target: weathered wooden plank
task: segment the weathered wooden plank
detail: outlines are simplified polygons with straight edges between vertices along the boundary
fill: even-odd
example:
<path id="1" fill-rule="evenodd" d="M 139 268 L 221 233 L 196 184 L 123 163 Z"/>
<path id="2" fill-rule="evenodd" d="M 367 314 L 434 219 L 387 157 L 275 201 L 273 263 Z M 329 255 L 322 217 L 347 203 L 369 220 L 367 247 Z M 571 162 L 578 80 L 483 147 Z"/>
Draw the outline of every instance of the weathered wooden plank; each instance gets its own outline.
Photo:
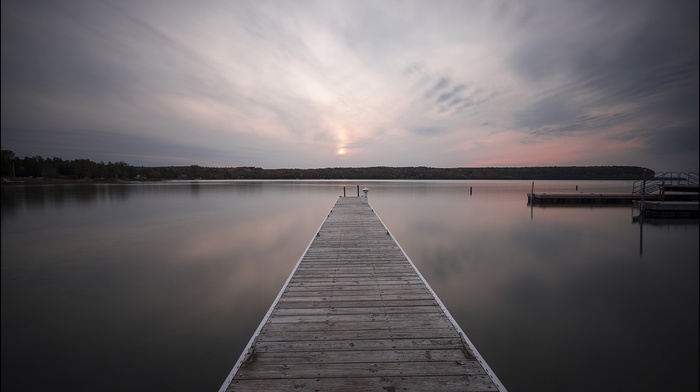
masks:
<path id="1" fill-rule="evenodd" d="M 334 295 L 341 295 L 350 296 L 363 294 L 372 295 L 419 295 L 426 294 L 430 296 L 430 293 L 426 290 L 422 288 L 402 287 L 395 289 L 387 289 L 369 286 L 365 286 L 357 290 L 351 289 L 340 289 L 308 290 L 286 290 L 284 294 L 288 297 L 324 297 Z"/>
<path id="2" fill-rule="evenodd" d="M 349 378 L 374 377 L 400 377 L 404 375 L 423 376 L 434 376 L 438 375 L 445 376 L 472 375 L 486 375 L 483 369 L 476 360 L 467 361 L 461 360 L 459 361 L 427 362 L 388 362 L 366 363 L 289 363 L 268 365 L 264 364 L 257 365 L 255 372 L 247 372 L 247 365 L 241 368 L 239 379 L 268 379 L 297 377 L 298 378 L 332 378 L 345 377 Z"/>
<path id="3" fill-rule="evenodd" d="M 310 325 L 314 323 L 339 323 L 344 322 L 348 323 L 367 322 L 388 322 L 392 323 L 405 321 L 414 322 L 445 320 L 441 313 L 437 312 L 423 313 L 395 313 L 391 314 L 383 313 L 370 313 L 360 314 L 333 314 L 311 315 L 283 316 L 275 313 L 269 320 L 269 324 L 305 324 Z"/>
<path id="4" fill-rule="evenodd" d="M 259 344 L 256 348 L 260 351 L 338 351 L 346 350 L 355 351 L 374 350 L 383 349 L 388 350 L 421 349 L 430 350 L 450 348 L 462 349 L 464 343 L 458 338 L 446 338 L 414 339 L 382 339 L 330 340 L 326 341 L 310 340 L 278 341 L 269 341 Z"/>
<path id="5" fill-rule="evenodd" d="M 383 301 L 336 301 L 310 302 L 280 301 L 277 305 L 278 308 L 283 309 L 295 308 L 299 309 L 304 308 L 349 308 L 353 307 L 358 308 L 383 306 L 394 307 L 429 306 L 427 305 L 438 306 L 437 302 L 433 299 L 403 299 L 405 300 Z"/>
<path id="6" fill-rule="evenodd" d="M 329 277 L 325 276 L 316 278 L 312 281 L 311 281 L 295 276 L 290 282 L 291 285 L 306 285 L 306 286 L 335 284 L 336 285 L 371 285 L 369 284 L 390 285 L 392 284 L 399 285 L 403 284 L 408 285 L 410 284 L 421 285 L 422 283 L 419 278 L 410 276 L 406 277 L 390 277 L 378 276 L 371 280 L 362 281 L 354 277 Z"/>
<path id="7" fill-rule="evenodd" d="M 382 274 L 379 272 L 351 273 L 344 273 L 344 272 L 328 274 L 322 273 L 307 273 L 301 272 L 296 277 L 296 279 L 306 279 L 325 278 L 344 279 L 342 278 L 357 280 L 377 279 L 380 277 L 383 279 L 391 279 L 412 278 L 414 275 L 407 272 L 403 273 L 397 272 L 389 274 Z"/>
<path id="8" fill-rule="evenodd" d="M 322 315 L 341 315 L 346 314 L 351 315 L 374 314 L 400 314 L 404 313 L 413 315 L 417 315 L 421 313 L 426 313 L 438 315 L 442 314 L 441 310 L 433 306 L 413 306 L 411 307 L 403 306 L 397 307 L 353 307 L 345 308 L 341 307 L 323 308 L 290 308 L 284 309 L 280 308 L 276 308 L 272 315 L 287 316 Z"/>
<path id="9" fill-rule="evenodd" d="M 349 295 L 337 295 L 333 294 L 329 296 L 287 296 L 280 301 L 282 302 L 324 302 L 359 301 L 389 301 L 393 300 L 430 299 L 431 295 L 423 294 L 391 295 L 381 294 L 378 293 L 374 295 L 359 295 L 355 296 Z"/>
<path id="10" fill-rule="evenodd" d="M 365 330 L 341 330 L 324 333 L 320 333 L 316 331 L 284 332 L 271 331 L 267 332 L 261 332 L 258 336 L 256 342 L 275 341 L 312 340 L 347 340 L 370 339 L 418 339 L 453 338 L 460 338 L 458 332 L 452 328 L 431 329 L 430 331 L 411 329 L 400 329 Z"/>
<path id="11" fill-rule="evenodd" d="M 368 292 L 377 292 L 381 294 L 387 294 L 430 293 L 424 287 L 416 286 L 394 286 L 382 287 L 375 285 L 366 285 L 368 286 L 350 287 L 345 287 L 341 286 L 335 287 L 309 288 L 309 287 L 289 289 L 284 292 L 289 296 L 303 296 L 314 295 L 314 294 L 322 296 L 334 293 L 342 293 L 345 295 L 355 295 Z"/>
<path id="12" fill-rule="evenodd" d="M 283 333 L 292 332 L 303 332 L 322 331 L 329 333 L 334 331 L 353 330 L 358 331 L 362 330 L 399 329 L 413 329 L 417 330 L 422 329 L 447 328 L 452 326 L 448 319 L 437 318 L 420 320 L 391 320 L 391 323 L 387 320 L 365 321 L 334 321 L 316 322 L 294 323 L 280 323 L 270 322 L 261 330 L 266 333 L 271 332 Z"/>
<path id="13" fill-rule="evenodd" d="M 438 350 L 391 350 L 337 351 L 321 351 L 317 352 L 303 351 L 257 352 L 253 360 L 255 364 L 278 364 L 303 363 L 307 364 L 318 363 L 365 363 L 388 362 L 402 363 L 405 362 L 423 362 L 428 361 L 432 362 L 449 361 L 454 363 L 466 360 L 464 352 L 460 349 L 440 349 Z M 254 367 L 251 364 L 250 368 L 252 373 Z"/>
<path id="14" fill-rule="evenodd" d="M 355 280 L 340 281 L 335 279 L 316 279 L 315 281 L 311 282 L 295 279 L 291 280 L 287 288 L 288 290 L 301 289 L 307 289 L 319 287 L 337 288 L 339 289 L 348 288 L 369 287 L 392 288 L 404 286 L 415 286 L 425 288 L 421 280 L 417 277 L 415 278 L 398 280 L 394 279 L 388 280 L 378 280 L 371 282 L 362 282 Z"/>
<path id="15" fill-rule="evenodd" d="M 429 391 L 434 392 L 465 392 L 494 391 L 498 389 L 488 376 L 479 374 L 473 375 L 445 376 L 364 377 L 313 378 L 295 378 L 291 377 L 286 379 L 243 380 L 235 379 L 226 391 L 237 391 L 241 392 L 250 391 L 296 391 L 300 392 L 315 391 L 354 392 L 360 391 L 367 392 L 386 392 L 390 391 L 421 392 Z"/>
<path id="16" fill-rule="evenodd" d="M 332 266 L 309 268 L 301 268 L 297 269 L 297 276 L 324 275 L 349 274 L 355 275 L 378 274 L 384 275 L 386 274 L 390 275 L 394 274 L 402 276 L 406 274 L 415 275 L 415 273 L 412 269 L 405 266 L 395 266 L 389 265 L 387 266 L 358 266 L 350 268 L 346 267 L 336 267 Z"/>

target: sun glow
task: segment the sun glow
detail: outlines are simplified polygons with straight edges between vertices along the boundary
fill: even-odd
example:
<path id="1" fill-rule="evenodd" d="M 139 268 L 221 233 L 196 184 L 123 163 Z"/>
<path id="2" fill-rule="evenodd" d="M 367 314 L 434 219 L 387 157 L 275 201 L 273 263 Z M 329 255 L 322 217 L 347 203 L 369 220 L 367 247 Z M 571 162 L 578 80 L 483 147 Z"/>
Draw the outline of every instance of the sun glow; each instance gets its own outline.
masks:
<path id="1" fill-rule="evenodd" d="M 348 151 L 346 147 L 348 140 L 347 131 L 344 129 L 339 127 L 339 128 L 336 132 L 336 155 L 341 156 L 346 155 Z"/>

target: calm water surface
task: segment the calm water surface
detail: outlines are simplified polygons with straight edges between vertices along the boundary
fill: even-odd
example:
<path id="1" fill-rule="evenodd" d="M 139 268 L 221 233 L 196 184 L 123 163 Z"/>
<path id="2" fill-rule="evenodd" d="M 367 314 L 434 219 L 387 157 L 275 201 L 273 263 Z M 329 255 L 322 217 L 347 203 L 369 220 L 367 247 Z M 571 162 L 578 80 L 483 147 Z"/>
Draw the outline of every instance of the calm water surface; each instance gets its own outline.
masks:
<path id="1" fill-rule="evenodd" d="M 348 196 L 356 195 L 356 185 L 369 187 L 371 204 L 509 391 L 621 391 L 698 390 L 699 320 L 698 221 L 637 223 L 633 207 L 528 207 L 526 197 L 532 182 L 344 181 L 244 181 L 75 186 L 2 186 L 2 389 L 22 391 L 57 390 L 86 391 L 217 391 L 344 186 Z M 535 191 L 546 192 L 629 192 L 631 182 L 547 182 L 535 182 Z"/>

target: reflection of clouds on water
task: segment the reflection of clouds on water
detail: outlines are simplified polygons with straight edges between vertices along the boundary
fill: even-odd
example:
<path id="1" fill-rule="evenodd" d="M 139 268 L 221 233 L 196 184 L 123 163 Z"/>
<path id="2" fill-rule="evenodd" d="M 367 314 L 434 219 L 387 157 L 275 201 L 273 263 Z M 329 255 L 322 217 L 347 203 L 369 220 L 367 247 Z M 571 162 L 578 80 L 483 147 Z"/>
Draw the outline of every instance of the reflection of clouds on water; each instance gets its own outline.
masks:
<path id="1" fill-rule="evenodd" d="M 119 367 L 121 376 L 113 386 L 129 390 L 134 379 L 157 390 L 166 382 L 196 390 L 219 387 L 343 188 L 353 197 L 359 182 L 342 181 L 200 183 L 195 196 L 189 186 L 131 186 L 123 198 L 101 188 L 91 203 L 78 203 L 71 191 L 43 191 L 41 204 L 17 195 L 15 214 L 3 215 L 2 246 L 3 334 L 17 337 L 12 345 L 3 345 L 3 353 L 19 359 L 3 366 L 3 379 L 22 383 L 38 369 L 21 367 L 40 353 L 47 355 L 50 368 L 37 365 L 51 385 L 69 385 L 79 375 L 86 385 L 100 385 Z M 621 374 L 619 379 L 609 381 L 611 389 L 626 390 L 659 386 L 655 380 L 642 379 L 640 388 L 627 374 L 668 374 L 663 383 L 684 382 L 697 368 L 698 294 L 698 225 L 644 225 L 644 256 L 638 253 L 639 227 L 631 222 L 629 207 L 535 208 L 532 220 L 526 198 L 530 182 L 394 181 L 362 181 L 359 188 L 369 187 L 371 205 L 508 389 L 522 389 L 569 390 L 573 383 L 587 390 L 599 390 L 599 380 L 589 374 Z M 571 189 L 573 182 L 545 184 L 551 188 Z M 547 368 L 546 380 L 531 380 L 531 375 Z M 577 183 L 583 188 L 608 184 Z"/>
<path id="2" fill-rule="evenodd" d="M 18 378 L 25 377 L 20 363 L 40 352 L 49 355 L 60 352 L 61 362 L 41 371 L 51 375 L 53 385 L 68 385 L 78 377 L 72 369 L 80 369 L 84 385 L 98 385 L 118 367 L 122 376 L 112 386 L 126 390 L 133 389 L 132 380 L 141 380 L 159 391 L 165 379 L 174 379 L 175 385 L 193 385 L 192 390 L 217 388 L 243 348 L 337 196 L 337 186 L 303 191 L 298 198 L 291 186 L 273 185 L 273 191 L 264 192 L 261 184 L 243 183 L 199 184 L 196 195 L 189 184 L 128 186 L 127 196 L 114 203 L 110 186 L 93 187 L 93 202 L 85 204 L 78 188 L 32 190 L 32 195 L 16 196 L 18 206 L 14 215 L 3 214 L 3 316 L 3 332 L 11 336 L 26 336 L 26 331 L 32 331 L 30 340 L 16 338 L 20 353 L 3 344 L 3 352 L 17 353 L 18 365 L 12 369 Z M 126 357 L 139 359 L 139 364 L 123 364 Z M 146 368 L 153 378 L 144 379 L 142 374 Z M 100 358 L 86 364 L 84 358 Z M 41 195 L 41 203 L 36 202 L 36 194 Z M 86 378 L 82 372 L 94 375 Z"/>
<path id="3" fill-rule="evenodd" d="M 550 366 L 546 383 L 537 385 L 546 390 L 571 389 L 570 369 L 599 374 L 616 369 L 631 375 L 635 368 L 653 372 L 652 365 L 640 364 L 630 359 L 645 357 L 645 343 L 673 330 L 685 338 L 651 344 L 650 350 L 672 359 L 675 365 L 692 372 L 688 363 L 697 364 L 693 350 L 686 350 L 688 338 L 696 341 L 697 313 L 697 225 L 654 227 L 655 232 L 646 235 L 644 257 L 639 256 L 639 229 L 630 223 L 631 207 L 558 207 L 536 208 L 532 221 L 523 191 L 475 188 L 479 198 L 465 197 L 459 192 L 443 192 L 427 197 L 409 197 L 387 200 L 375 193 L 373 205 L 409 256 L 505 384 L 509 387 L 508 378 L 526 380 L 531 376 L 522 364 L 529 363 L 535 367 Z M 582 187 L 621 189 L 625 184 L 583 184 Z M 629 388 L 630 382 L 625 375 L 610 384 L 619 389 Z M 553 188 L 567 188 L 568 184 L 547 184 Z M 590 384 L 583 390 L 597 388 Z M 500 362 L 505 356 L 512 360 Z"/>

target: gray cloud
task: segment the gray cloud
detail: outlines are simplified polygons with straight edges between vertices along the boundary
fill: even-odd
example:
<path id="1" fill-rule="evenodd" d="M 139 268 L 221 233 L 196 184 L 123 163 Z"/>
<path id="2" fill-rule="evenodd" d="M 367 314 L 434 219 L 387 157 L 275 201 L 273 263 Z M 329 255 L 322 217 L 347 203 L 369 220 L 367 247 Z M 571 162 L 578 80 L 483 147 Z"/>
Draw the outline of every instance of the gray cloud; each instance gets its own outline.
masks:
<path id="1" fill-rule="evenodd" d="M 457 98 L 457 96 L 461 91 L 465 89 L 465 85 L 459 85 L 454 87 L 451 91 L 443 93 L 437 98 L 436 103 L 440 104 L 445 102 L 446 101 L 450 100 L 451 101 L 455 99 L 459 100 L 461 98 Z"/>
<path id="2" fill-rule="evenodd" d="M 472 106 L 482 104 L 488 101 L 490 97 L 484 96 L 482 88 L 472 89 L 469 83 L 457 83 L 453 82 L 451 77 L 445 76 L 440 76 L 438 80 L 431 84 L 427 91 L 423 94 L 423 98 L 426 102 L 426 107 L 434 109 L 443 114 L 457 114 L 466 109 Z"/>
<path id="3" fill-rule="evenodd" d="M 571 120 L 576 118 L 582 115 L 581 110 L 576 108 L 576 105 L 566 102 L 564 97 L 552 96 L 530 104 L 525 110 L 515 113 L 516 124 L 518 127 L 533 128 L 538 128 L 547 125 L 567 123 Z"/>
<path id="4" fill-rule="evenodd" d="M 588 7 L 579 17 L 588 24 L 583 36 L 575 23 L 568 32 L 548 36 L 541 40 L 530 40 L 514 52 L 510 62 L 519 75 L 534 84 L 544 84 L 563 77 L 569 82 L 558 85 L 515 113 L 515 121 L 518 126 L 537 129 L 545 125 L 558 125 L 547 128 L 549 132 L 568 131 L 578 124 L 580 131 L 603 132 L 612 125 L 633 122 L 634 115 L 607 117 L 607 121 L 576 121 L 583 113 L 613 107 L 623 107 L 657 126 L 680 121 L 697 127 L 698 79 L 698 64 L 697 3 L 688 2 L 686 7 L 674 7 L 662 2 L 649 2 L 634 5 L 617 2 L 602 2 Z"/>
<path id="5" fill-rule="evenodd" d="M 419 135 L 438 135 L 446 131 L 446 129 L 442 127 L 427 126 L 425 127 L 420 127 L 412 128 L 410 131 Z"/>
<path id="6" fill-rule="evenodd" d="M 451 81 L 446 77 L 441 77 L 425 94 L 425 98 L 427 99 L 431 99 L 435 95 L 446 88 L 451 84 Z"/>
<path id="7" fill-rule="evenodd" d="M 553 139 L 566 144 L 607 139 L 626 146 L 621 159 L 641 165 L 698 167 L 698 3 L 689 1 L 628 3 L 624 1 L 442 2 L 366 2 L 204 1 L 200 2 L 76 1 L 31 2 L 7 0 L 2 2 L 2 145 L 22 156 L 66 154 L 66 158 L 89 154 L 93 160 L 123 160 L 135 164 L 209 162 L 213 164 L 305 167 L 377 164 L 391 165 L 417 158 L 415 165 L 453 166 L 506 161 L 501 151 L 521 148 L 519 156 L 543 156 L 544 146 L 551 152 Z M 592 151 L 587 161 L 602 165 L 619 163 Z M 349 152 L 341 156 L 335 153 L 342 147 Z"/>

